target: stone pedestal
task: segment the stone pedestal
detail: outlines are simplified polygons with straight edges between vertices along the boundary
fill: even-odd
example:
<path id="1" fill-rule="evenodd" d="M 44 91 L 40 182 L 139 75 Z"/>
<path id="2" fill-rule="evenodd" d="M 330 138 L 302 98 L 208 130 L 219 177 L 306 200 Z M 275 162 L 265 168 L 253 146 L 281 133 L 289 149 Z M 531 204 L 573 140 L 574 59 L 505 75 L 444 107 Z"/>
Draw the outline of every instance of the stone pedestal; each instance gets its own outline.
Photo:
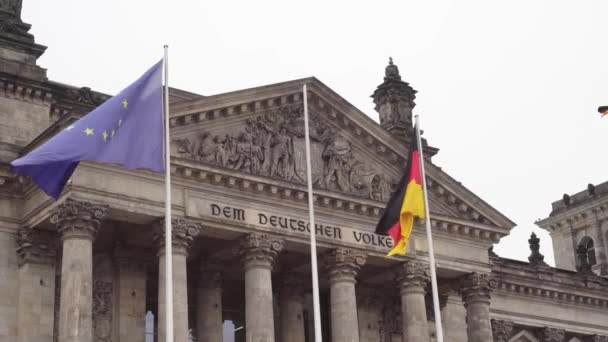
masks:
<path id="1" fill-rule="evenodd" d="M 429 330 L 427 322 L 425 299 L 425 289 L 429 278 L 426 274 L 427 267 L 417 262 L 409 261 L 403 264 L 401 272 L 398 276 L 398 281 L 400 285 L 400 289 L 403 331 L 403 341 L 429 342 Z"/>
<path id="2" fill-rule="evenodd" d="M 357 310 L 357 301 L 355 289 L 357 271 L 366 263 L 366 255 L 350 250 L 340 248 L 331 251 L 325 258 L 325 265 L 329 275 L 330 290 L 331 332 L 333 342 L 359 342 L 359 332 Z"/>
<path id="3" fill-rule="evenodd" d="M 63 241 L 61 289 L 58 340 L 64 342 L 93 342 L 92 315 L 92 300 L 93 296 L 92 271 L 92 245 L 100 224 L 100 220 L 105 216 L 108 207 L 96 205 L 86 202 L 78 202 L 69 199 L 54 211 L 50 221 L 56 225 Z"/>
<path id="4" fill-rule="evenodd" d="M 489 280 L 487 274 L 470 273 L 465 279 L 462 290 L 464 303 L 466 308 L 467 326 L 468 337 L 470 342 L 483 342 L 492 341 L 492 331 L 490 319 L 490 293 L 493 286 Z"/>
<path id="5" fill-rule="evenodd" d="M 467 332 L 466 315 L 466 310 L 462 298 L 458 292 L 453 290 L 444 291 L 443 295 L 447 296 L 445 305 L 441 311 L 441 316 L 443 321 L 444 335 L 446 341 L 453 342 L 468 342 Z"/>
<path id="6" fill-rule="evenodd" d="M 245 286 L 246 342 L 253 342 L 261 341 L 265 342 L 275 342 L 275 334 L 273 308 L 273 299 L 271 273 L 277 254 L 283 249 L 283 241 L 264 234 L 253 233 L 245 236 L 241 241 L 239 252 L 241 256 L 245 275 Z"/>
<path id="7" fill-rule="evenodd" d="M 55 301 L 55 287 L 56 235 L 51 232 L 28 228 L 21 228 L 17 233 L 17 253 L 19 261 L 18 279 L 19 283 L 17 303 L 17 342 L 53 342 L 54 324 L 53 320 Z"/>
<path id="8" fill-rule="evenodd" d="M 304 291 L 301 282 L 296 276 L 284 275 L 281 280 L 280 296 L 279 300 L 280 306 L 279 312 L 280 314 L 280 337 L 279 341 L 302 342 L 305 342 L 303 306 L 303 297 Z"/>
<path id="9" fill-rule="evenodd" d="M 187 269 L 187 258 L 189 250 L 194 239 L 200 232 L 200 225 L 180 219 L 172 219 L 172 257 L 173 279 L 173 300 L 174 342 L 188 342 L 189 335 L 188 318 L 188 292 Z M 155 236 L 159 260 L 158 313 L 158 342 L 164 342 L 166 333 L 164 321 L 166 316 L 165 303 L 165 264 L 166 260 L 165 249 L 165 224 L 164 219 L 158 221 L 154 224 L 156 233 Z"/>
<path id="10" fill-rule="evenodd" d="M 140 253 L 134 253 L 129 249 L 122 247 L 117 247 L 114 252 L 117 269 L 117 282 L 116 286 L 117 298 L 117 318 L 115 322 L 118 337 L 118 341 L 122 341 L 145 342 L 145 337 L 146 292 L 146 264 L 141 258 Z"/>
<path id="11" fill-rule="evenodd" d="M 495 342 L 508 342 L 512 334 L 513 330 L 513 322 L 511 321 L 492 319 L 491 323 L 493 336 Z"/>
<path id="12" fill-rule="evenodd" d="M 197 341 L 216 342 L 223 342 L 223 324 L 222 297 L 221 276 L 220 272 L 204 270 L 199 274 L 199 278 L 197 283 L 196 332 Z"/>

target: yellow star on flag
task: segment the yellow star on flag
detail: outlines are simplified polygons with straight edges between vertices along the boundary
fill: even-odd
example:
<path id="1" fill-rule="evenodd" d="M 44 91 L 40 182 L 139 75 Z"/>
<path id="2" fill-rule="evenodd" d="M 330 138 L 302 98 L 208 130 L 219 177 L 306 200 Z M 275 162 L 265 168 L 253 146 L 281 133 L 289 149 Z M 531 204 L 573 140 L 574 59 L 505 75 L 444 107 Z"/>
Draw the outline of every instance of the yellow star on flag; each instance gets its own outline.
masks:
<path id="1" fill-rule="evenodd" d="M 102 134 L 103 140 L 106 141 L 107 141 L 108 134 L 107 131 L 104 131 Z"/>
<path id="2" fill-rule="evenodd" d="M 122 123 L 122 119 L 119 119 L 118 122 L 118 126 L 120 127 Z"/>
<path id="3" fill-rule="evenodd" d="M 94 134 L 94 130 L 90 128 L 86 128 L 84 131 L 84 133 L 88 136 L 92 135 Z"/>
<path id="4" fill-rule="evenodd" d="M 124 108 L 126 109 L 128 107 L 128 103 L 127 99 L 124 99 L 122 102 Z"/>
<path id="5" fill-rule="evenodd" d="M 111 137 L 112 139 L 115 135 L 115 131 L 114 128 L 111 132 Z"/>

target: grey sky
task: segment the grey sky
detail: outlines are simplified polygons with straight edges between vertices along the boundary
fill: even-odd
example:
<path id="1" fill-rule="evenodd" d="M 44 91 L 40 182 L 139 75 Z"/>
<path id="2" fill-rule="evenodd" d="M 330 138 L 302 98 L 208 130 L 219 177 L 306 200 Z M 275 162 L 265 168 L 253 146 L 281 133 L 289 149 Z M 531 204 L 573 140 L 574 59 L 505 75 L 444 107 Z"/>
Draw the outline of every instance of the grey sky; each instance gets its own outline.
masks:
<path id="1" fill-rule="evenodd" d="M 528 256 L 527 239 L 537 218 L 548 216 L 551 202 L 568 193 L 583 190 L 588 183 L 599 183 L 608 179 L 605 155 L 608 119 L 601 120 L 596 112 L 597 105 L 608 104 L 608 2 L 600 0 L 562 1 L 555 0 L 469 1 L 224 1 L 140 1 L 24 0 L 23 19 L 31 24 L 38 43 L 50 46 L 38 63 L 49 69 L 49 79 L 111 93 L 116 93 L 162 56 L 162 44 L 170 44 L 170 82 L 172 86 L 207 95 L 314 75 L 376 120 L 370 95 L 382 79 L 388 56 L 393 57 L 404 79 L 419 91 L 415 112 L 420 114 L 426 138 L 441 150 L 434 160 L 436 164 L 518 224 L 509 237 L 503 239 L 496 249 L 500 255 L 520 259 Z M 541 232 L 541 251 L 553 263 L 548 234 Z"/>

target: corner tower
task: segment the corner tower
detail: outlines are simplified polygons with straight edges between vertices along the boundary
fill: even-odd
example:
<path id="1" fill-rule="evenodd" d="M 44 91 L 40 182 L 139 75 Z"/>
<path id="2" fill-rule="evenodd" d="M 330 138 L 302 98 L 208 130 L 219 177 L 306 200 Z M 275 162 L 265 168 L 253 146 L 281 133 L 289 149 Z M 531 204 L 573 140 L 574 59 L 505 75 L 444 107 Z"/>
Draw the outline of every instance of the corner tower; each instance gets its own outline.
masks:
<path id="1" fill-rule="evenodd" d="M 415 105 L 416 91 L 406 82 L 402 81 L 397 65 L 394 64 L 392 58 L 389 58 L 389 63 L 385 69 L 385 73 L 384 82 L 377 87 L 372 96 L 375 106 L 375 110 L 379 113 L 381 126 L 392 134 L 400 138 L 405 139 L 411 135 L 412 127 L 412 111 Z"/>

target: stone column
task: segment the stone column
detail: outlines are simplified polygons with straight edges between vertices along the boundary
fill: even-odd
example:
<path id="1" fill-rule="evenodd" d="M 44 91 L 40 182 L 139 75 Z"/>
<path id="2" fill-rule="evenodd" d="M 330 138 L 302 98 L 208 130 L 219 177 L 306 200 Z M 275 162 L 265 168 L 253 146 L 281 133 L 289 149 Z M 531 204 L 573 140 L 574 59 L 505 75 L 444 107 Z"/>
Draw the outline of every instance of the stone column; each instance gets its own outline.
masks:
<path id="1" fill-rule="evenodd" d="M 325 263 L 329 276 L 330 289 L 331 333 L 333 342 L 359 342 L 359 333 L 355 286 L 357 273 L 366 261 L 367 255 L 351 250 L 339 248 L 331 251 L 325 258 Z"/>
<path id="2" fill-rule="evenodd" d="M 492 333 L 494 338 L 494 342 L 508 342 L 512 334 L 513 328 L 513 323 L 512 321 L 492 319 L 491 322 L 492 329 Z"/>
<path id="3" fill-rule="evenodd" d="M 544 342 L 563 342 L 565 339 L 565 330 L 556 328 L 545 327 L 541 332 L 541 341 Z"/>
<path id="4" fill-rule="evenodd" d="M 17 233 L 17 254 L 19 258 L 18 280 L 19 282 L 17 304 L 17 334 L 19 342 L 53 342 L 54 324 L 53 320 L 55 304 L 55 286 L 56 234 L 46 231 L 25 227 L 19 229 Z"/>
<path id="5" fill-rule="evenodd" d="M 441 314 L 443 322 L 444 334 L 448 342 L 468 342 L 467 332 L 466 315 L 466 310 L 460 294 L 454 290 L 450 289 L 442 292 L 442 295 L 446 296 L 446 304 L 441 310 Z"/>
<path id="6" fill-rule="evenodd" d="M 199 278 L 197 283 L 196 332 L 197 341 L 214 342 L 223 342 L 223 318 L 222 297 L 221 272 L 209 270 L 205 267 L 199 275 Z"/>
<path id="7" fill-rule="evenodd" d="M 271 272 L 278 253 L 283 249 L 284 241 L 265 234 L 252 233 L 243 237 L 240 243 L 239 253 L 241 257 L 245 274 L 245 319 L 246 341 L 251 342 L 263 341 L 264 342 L 275 342 L 275 333 L 273 307 L 273 297 L 271 276 Z"/>
<path id="8" fill-rule="evenodd" d="M 117 281 L 116 290 L 117 294 L 116 313 L 117 318 L 115 322 L 118 341 L 122 341 L 145 342 L 145 336 L 146 293 L 146 282 L 147 278 L 145 257 L 146 255 L 123 246 L 116 246 L 114 250 L 115 262 L 117 266 Z"/>
<path id="9" fill-rule="evenodd" d="M 304 290 L 300 279 L 294 275 L 283 275 L 281 280 L 280 297 L 279 301 L 280 307 L 279 311 L 280 315 L 280 341 L 301 342 L 305 342 L 303 307 L 303 300 Z"/>
<path id="10" fill-rule="evenodd" d="M 398 281 L 400 285 L 402 328 L 404 341 L 412 341 L 429 342 L 429 330 L 427 320 L 425 298 L 425 289 L 430 277 L 425 273 L 426 268 L 424 265 L 413 261 L 403 263 L 401 272 L 398 276 Z"/>
<path id="11" fill-rule="evenodd" d="M 53 211 L 50 222 L 56 224 L 62 239 L 62 267 L 59 324 L 59 341 L 66 342 L 92 342 L 93 338 L 92 321 L 93 296 L 92 275 L 92 245 L 100 225 L 100 221 L 105 215 L 107 211 L 107 206 L 95 205 L 88 202 L 80 202 L 68 199 Z"/>
<path id="12" fill-rule="evenodd" d="M 187 270 L 187 259 L 190 248 L 194 240 L 200 233 L 200 225 L 181 219 L 172 219 L 172 253 L 173 287 L 173 300 L 174 342 L 188 342 L 189 335 L 188 318 L 188 293 Z M 158 338 L 159 342 L 164 342 L 166 333 L 164 324 L 166 315 L 165 304 L 165 223 L 164 219 L 160 219 L 154 224 L 155 232 L 154 239 L 156 243 L 159 260 L 158 313 Z"/>
<path id="13" fill-rule="evenodd" d="M 494 286 L 486 274 L 471 273 L 465 277 L 462 290 L 464 303 L 466 308 L 467 326 L 468 336 L 470 342 L 483 342 L 492 341 L 492 331 L 490 319 L 490 294 L 491 290 Z"/>

